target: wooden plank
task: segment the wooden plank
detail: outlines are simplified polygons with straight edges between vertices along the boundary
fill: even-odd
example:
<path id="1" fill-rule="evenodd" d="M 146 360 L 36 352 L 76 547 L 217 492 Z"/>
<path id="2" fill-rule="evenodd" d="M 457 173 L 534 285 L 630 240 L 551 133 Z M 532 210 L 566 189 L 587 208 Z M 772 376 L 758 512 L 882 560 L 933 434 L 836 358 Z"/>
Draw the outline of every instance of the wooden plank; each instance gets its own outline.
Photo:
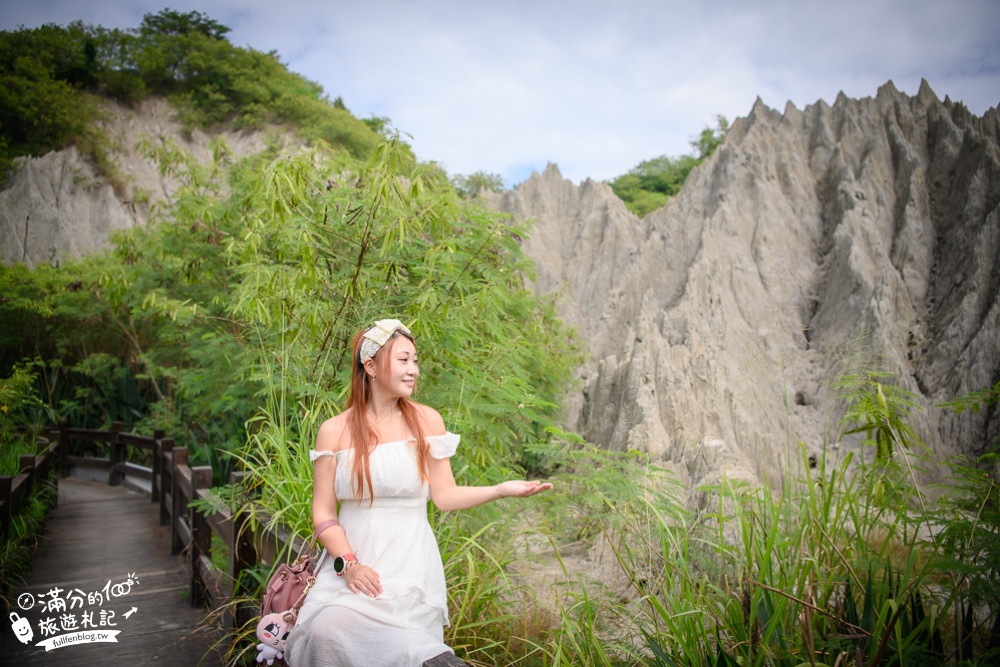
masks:
<path id="1" fill-rule="evenodd" d="M 286 558 L 290 555 L 296 555 L 304 553 L 309 544 L 308 540 L 297 536 L 293 538 L 291 532 L 283 526 L 273 527 L 264 527 L 270 519 L 265 515 L 260 515 L 261 526 L 254 537 L 254 547 L 261 562 L 265 564 L 273 564 L 278 560 Z"/>
<path id="2" fill-rule="evenodd" d="M 67 465 L 91 468 L 108 469 L 111 464 L 110 459 L 106 458 L 77 456 L 73 455 L 66 455 L 66 461 Z"/>
<path id="3" fill-rule="evenodd" d="M 12 491 L 12 487 L 13 481 L 11 476 L 7 475 L 0 475 L 0 539 L 7 540 L 9 536 L 10 523 L 13 512 Z"/>
<path id="4" fill-rule="evenodd" d="M 159 470 L 160 516 L 160 523 L 164 525 L 171 525 L 170 521 L 173 514 L 173 506 L 170 494 L 173 492 L 173 454 L 174 442 L 172 438 L 163 438 L 160 442 Z"/>
<path id="5" fill-rule="evenodd" d="M 113 422 L 111 432 L 110 451 L 110 458 L 112 465 L 109 471 L 108 482 L 111 485 L 117 485 L 121 483 L 123 476 L 119 467 L 126 462 L 126 447 L 120 442 L 119 435 L 122 431 L 124 425 L 120 422 Z"/>
<path id="6" fill-rule="evenodd" d="M 249 592 L 250 584 L 249 577 L 245 579 L 241 576 L 245 570 L 257 567 L 257 556 L 253 545 L 254 539 L 251 528 L 249 512 L 243 511 L 237 513 L 233 520 L 235 538 L 229 556 L 229 568 L 230 580 L 234 589 L 232 595 L 235 597 Z M 244 604 L 235 609 L 231 608 L 224 618 L 227 629 L 231 631 L 235 628 L 250 622 L 252 615 L 257 612 L 248 609 L 248 605 Z"/>
<path id="7" fill-rule="evenodd" d="M 78 441 L 104 443 L 110 443 L 112 439 L 112 433 L 106 430 L 75 428 L 66 428 L 64 436 L 68 441 Z"/>
<path id="8" fill-rule="evenodd" d="M 185 506 L 194 496 L 194 486 L 192 482 L 192 475 L 191 468 L 185 465 L 175 467 L 175 482 Z"/>
<path id="9" fill-rule="evenodd" d="M 191 531 L 187 523 L 186 517 L 182 516 L 175 520 L 175 527 L 182 550 L 186 550 L 189 549 L 192 543 L 192 536 Z"/>
<path id="10" fill-rule="evenodd" d="M 128 476 L 132 476 L 151 481 L 152 479 L 152 468 L 128 462 L 123 463 L 115 467 L 121 472 Z"/>
<path id="11" fill-rule="evenodd" d="M 40 479 L 46 479 L 54 464 L 55 459 L 55 455 L 49 448 L 45 448 L 40 451 L 36 457 L 36 468 Z"/>
<path id="12" fill-rule="evenodd" d="M 155 442 L 154 438 L 149 436 L 145 436 L 128 433 L 120 433 L 118 436 L 121 443 L 125 445 L 146 449 L 153 449 Z"/>
<path id="13" fill-rule="evenodd" d="M 31 485 L 30 475 L 27 473 L 21 473 L 13 477 L 10 496 L 11 500 L 12 513 L 16 513 L 16 510 L 27 495 Z"/>
<path id="14" fill-rule="evenodd" d="M 172 504 L 172 497 L 169 492 L 165 492 L 163 495 L 165 510 L 168 517 L 172 516 L 173 505 Z"/>
<path id="15" fill-rule="evenodd" d="M 25 584 L 11 594 L 12 610 L 30 620 L 35 637 L 31 646 L 21 645 L 10 631 L 0 632 L 0 653 L 3 663 L 29 666 L 128 665 L 156 666 L 200 664 L 206 667 L 219 667 L 224 663 L 220 655 L 209 647 L 220 638 L 218 631 L 205 625 L 207 611 L 192 607 L 188 598 L 189 576 L 182 556 L 171 556 L 169 528 L 159 524 L 159 509 L 140 494 L 98 482 L 64 479 L 59 482 L 59 507 L 50 513 L 44 538 L 38 549 Z M 119 632 L 116 643 L 84 644 L 61 647 L 50 651 L 32 645 L 42 639 L 38 624 L 45 612 L 38 604 L 27 610 L 17 609 L 18 594 L 28 592 L 40 601 L 52 589 L 62 589 L 64 599 L 77 590 L 90 594 L 126 581 L 131 574 L 137 582 L 125 594 L 113 598 L 101 606 L 86 605 L 97 620 L 100 609 L 115 613 L 109 620 Z M 79 615 L 83 608 L 69 609 L 65 611 Z M 126 619 L 123 615 L 133 608 L 137 609 Z M 58 618 L 62 613 L 48 613 Z"/>
<path id="16" fill-rule="evenodd" d="M 213 565 L 211 561 L 205 556 L 200 556 L 198 560 L 198 575 L 202 580 L 205 592 L 209 597 L 212 602 L 212 607 L 218 607 L 229 602 L 231 597 L 231 592 L 232 586 L 227 583 L 228 578 L 225 573 Z"/>
<path id="17" fill-rule="evenodd" d="M 148 498 L 150 491 L 150 483 L 144 480 L 134 478 L 126 475 L 122 480 L 121 485 L 130 490 L 140 494 Z"/>
<path id="18" fill-rule="evenodd" d="M 208 600 L 208 594 L 205 588 L 204 581 L 199 572 L 200 559 L 204 557 L 210 558 L 212 541 L 211 529 L 205 518 L 205 514 L 200 508 L 189 506 L 187 512 L 191 531 L 192 547 L 189 551 L 189 568 L 193 574 L 192 581 L 192 599 L 195 604 L 205 604 Z M 208 490 L 212 481 L 212 470 L 210 466 L 197 466 L 191 468 L 191 500 L 195 499 Z"/>
<path id="19" fill-rule="evenodd" d="M 162 491 L 162 479 L 161 475 L 162 465 L 162 441 L 164 434 L 163 429 L 156 429 L 154 432 L 152 452 L 152 478 L 150 498 L 151 502 L 159 503 Z"/>

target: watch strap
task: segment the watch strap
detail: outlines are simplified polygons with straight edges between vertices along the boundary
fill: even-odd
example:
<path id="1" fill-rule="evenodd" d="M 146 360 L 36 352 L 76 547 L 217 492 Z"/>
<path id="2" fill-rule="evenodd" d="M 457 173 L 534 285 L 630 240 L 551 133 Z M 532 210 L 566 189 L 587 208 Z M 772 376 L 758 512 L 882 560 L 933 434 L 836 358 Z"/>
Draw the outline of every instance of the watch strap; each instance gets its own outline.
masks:
<path id="1" fill-rule="evenodd" d="M 337 576 L 344 576 L 351 563 L 358 563 L 357 558 L 351 553 L 347 553 L 337 557 L 334 561 L 334 569 Z"/>

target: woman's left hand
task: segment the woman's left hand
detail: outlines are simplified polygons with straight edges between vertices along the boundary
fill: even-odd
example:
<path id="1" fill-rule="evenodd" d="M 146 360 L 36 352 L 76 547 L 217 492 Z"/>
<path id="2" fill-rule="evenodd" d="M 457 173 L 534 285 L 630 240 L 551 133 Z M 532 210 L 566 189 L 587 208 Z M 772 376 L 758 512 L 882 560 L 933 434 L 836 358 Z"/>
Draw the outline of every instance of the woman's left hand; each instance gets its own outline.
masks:
<path id="1" fill-rule="evenodd" d="M 508 480 L 496 486 L 500 498 L 513 497 L 527 497 L 553 488 L 552 483 L 535 480 L 528 481 L 518 480 Z"/>

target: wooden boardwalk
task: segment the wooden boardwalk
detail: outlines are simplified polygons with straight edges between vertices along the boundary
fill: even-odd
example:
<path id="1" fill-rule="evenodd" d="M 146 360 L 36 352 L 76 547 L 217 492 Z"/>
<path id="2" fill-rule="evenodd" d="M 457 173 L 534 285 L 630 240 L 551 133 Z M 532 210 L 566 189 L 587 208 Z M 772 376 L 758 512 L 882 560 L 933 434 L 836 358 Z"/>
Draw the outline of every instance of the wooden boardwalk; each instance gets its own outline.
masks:
<path id="1" fill-rule="evenodd" d="M 67 478 L 59 480 L 58 507 L 50 513 L 44 536 L 24 585 L 12 595 L 12 611 L 29 620 L 34 639 L 26 646 L 17 641 L 8 618 L 0 635 L 0 664 L 52 667 L 90 665 L 145 667 L 169 666 L 218 667 L 224 662 L 211 646 L 219 634 L 203 627 L 206 610 L 192 607 L 189 601 L 190 578 L 182 556 L 170 555 L 170 528 L 159 525 L 159 508 L 147 497 L 118 486 Z M 118 631 L 115 643 L 65 644 L 48 651 L 37 645 L 42 640 L 102 631 Z M 25 609 L 29 598 L 18 599 L 24 593 L 34 598 L 34 604 Z M 48 633 L 41 629 L 47 619 L 51 620 Z M 54 590 L 62 602 L 52 600 Z M 131 574 L 136 583 L 127 584 Z M 98 605 L 98 596 L 107 598 Z"/>

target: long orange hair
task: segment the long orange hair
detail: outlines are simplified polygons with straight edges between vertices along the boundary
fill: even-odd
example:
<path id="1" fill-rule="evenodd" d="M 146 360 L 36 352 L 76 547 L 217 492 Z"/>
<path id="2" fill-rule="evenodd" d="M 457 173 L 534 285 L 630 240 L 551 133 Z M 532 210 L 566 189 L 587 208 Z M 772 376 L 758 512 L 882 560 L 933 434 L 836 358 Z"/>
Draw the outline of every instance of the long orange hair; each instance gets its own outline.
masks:
<path id="1" fill-rule="evenodd" d="M 371 379 L 366 372 L 360 357 L 360 350 L 365 329 L 356 334 L 353 341 L 353 367 L 349 397 L 346 407 L 349 411 L 348 422 L 354 454 L 353 473 L 355 489 L 360 499 L 363 494 L 363 489 L 367 487 L 370 499 L 374 499 L 369 457 L 372 450 L 378 444 L 376 431 L 369 421 L 367 407 L 371 394 Z M 399 397 L 398 404 L 401 414 L 410 432 L 416 439 L 417 465 L 422 479 L 428 480 L 429 446 L 424 437 L 421 417 L 416 403 L 405 397 Z M 397 330 L 377 352 L 373 358 L 377 371 L 376 375 L 388 376 L 392 350 L 399 337 L 405 337 L 415 344 L 413 336 Z"/>

